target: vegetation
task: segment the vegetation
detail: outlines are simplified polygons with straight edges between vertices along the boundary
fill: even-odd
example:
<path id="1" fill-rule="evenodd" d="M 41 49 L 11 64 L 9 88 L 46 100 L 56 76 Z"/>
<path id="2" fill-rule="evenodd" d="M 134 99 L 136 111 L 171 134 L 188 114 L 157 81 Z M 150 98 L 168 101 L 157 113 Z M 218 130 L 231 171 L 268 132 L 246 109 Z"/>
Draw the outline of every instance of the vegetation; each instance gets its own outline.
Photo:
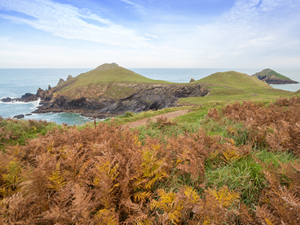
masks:
<path id="1" fill-rule="evenodd" d="M 300 170 L 300 123 L 300 97 L 282 98 L 273 102 L 243 102 L 226 105 L 206 105 L 195 107 L 187 114 L 172 121 L 162 118 L 134 130 L 125 129 L 115 121 L 103 122 L 80 128 L 63 126 L 59 128 L 43 122 L 36 122 L 35 127 L 41 126 L 44 134 L 28 140 L 21 144 L 6 142 L 0 155 L 0 169 L 2 175 L 0 179 L 0 220 L 2 224 L 280 224 L 297 224 L 299 219 L 300 195 L 300 184 L 299 180 Z M 2 120 L 2 138 L 10 123 L 15 124 L 11 131 L 18 130 L 17 126 L 31 123 L 28 121 Z M 137 116 L 126 114 L 118 123 L 124 119 Z M 31 129 L 24 130 L 23 136 L 29 134 Z"/>
<path id="2" fill-rule="evenodd" d="M 158 110 L 152 111 L 145 111 L 140 113 L 126 112 L 123 115 L 112 118 L 109 118 L 104 121 L 108 122 L 113 121 L 118 124 L 124 124 L 129 122 L 133 122 L 139 120 L 153 117 L 154 116 L 161 115 L 167 113 L 176 111 L 181 110 L 187 109 L 191 108 L 187 106 L 184 106 L 180 107 L 176 107 L 166 108 Z"/>
<path id="3" fill-rule="evenodd" d="M 25 144 L 27 139 L 29 139 L 36 138 L 39 134 L 44 135 L 51 129 L 57 125 L 53 123 L 49 123 L 45 121 L 27 120 L 5 119 L 4 119 L 0 117 L 0 150 L 4 149 L 5 145 L 23 145 Z"/>
<path id="4" fill-rule="evenodd" d="M 95 95 L 95 89 L 98 94 L 106 91 L 107 85 L 109 85 L 108 89 L 108 95 L 115 91 L 118 92 L 132 92 L 133 90 L 132 88 L 120 85 L 117 87 L 108 84 L 134 84 L 138 83 L 153 84 L 157 83 L 162 84 L 166 84 L 171 82 L 150 79 L 119 66 L 114 63 L 111 64 L 104 64 L 88 72 L 81 74 L 78 76 L 67 81 L 62 83 L 56 87 L 59 90 L 60 94 L 71 92 L 75 95 L 74 90 L 79 92 L 83 92 L 86 94 Z"/>
<path id="5" fill-rule="evenodd" d="M 300 107 L 299 91 L 294 93 L 274 89 L 257 78 L 231 71 L 223 73 L 217 73 L 195 82 L 203 82 L 211 88 L 209 95 L 204 98 L 187 98 L 180 101 L 189 106 L 144 112 L 139 114 L 128 112 L 121 116 L 101 122 L 90 123 L 83 126 L 59 126 L 44 121 L 0 119 L 0 224 L 9 224 L 168 224 L 299 224 L 300 194 Z M 188 113 L 170 121 L 163 117 L 132 130 L 124 128 L 123 124 L 180 109 L 189 109 Z M 100 82 L 109 82 L 105 76 L 97 77 L 107 67 L 118 70 L 115 65 L 105 65 L 83 77 Z M 117 89 L 123 85 L 110 87 L 111 94 L 125 93 L 130 94 L 130 89 Z M 132 74 L 128 76 L 120 73 L 118 79 L 126 83 Z M 100 91 L 87 85 L 86 91 Z M 67 81 L 75 84 L 78 76 Z M 254 101 L 237 102 L 248 98 Z"/>
<path id="6" fill-rule="evenodd" d="M 221 103 L 226 103 L 245 100 L 260 101 L 273 100 L 279 97 L 286 97 L 291 96 L 292 92 L 276 89 L 273 88 L 264 82 L 255 77 L 233 71 L 227 72 L 220 72 L 216 73 L 204 78 L 197 81 L 196 82 L 202 83 L 209 87 L 210 93 L 204 98 L 200 97 L 182 98 L 179 103 L 186 104 L 194 104 Z"/>
<path id="7" fill-rule="evenodd" d="M 286 81 L 291 81 L 291 79 L 281 74 L 280 74 L 273 70 L 269 69 L 266 69 L 262 71 L 253 75 L 254 76 L 255 76 L 262 80 L 263 79 L 267 79 L 265 78 L 270 79 Z"/>

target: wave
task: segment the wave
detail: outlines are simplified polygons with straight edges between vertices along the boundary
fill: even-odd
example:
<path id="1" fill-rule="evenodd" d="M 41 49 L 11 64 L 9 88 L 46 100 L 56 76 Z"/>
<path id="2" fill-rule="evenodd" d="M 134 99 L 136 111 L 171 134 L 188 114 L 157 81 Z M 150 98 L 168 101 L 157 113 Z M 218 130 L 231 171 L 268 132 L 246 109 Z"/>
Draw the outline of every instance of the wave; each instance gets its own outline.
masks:
<path id="1" fill-rule="evenodd" d="M 39 106 L 39 105 L 41 101 L 41 100 L 39 97 L 38 100 L 29 102 L 26 102 L 14 100 L 16 98 L 12 97 L 11 96 L 12 101 L 10 102 L 4 102 L 0 101 L 1 104 L 33 104 L 37 106 L 35 107 Z M 2 99 L 1 97 L 0 99 Z"/>

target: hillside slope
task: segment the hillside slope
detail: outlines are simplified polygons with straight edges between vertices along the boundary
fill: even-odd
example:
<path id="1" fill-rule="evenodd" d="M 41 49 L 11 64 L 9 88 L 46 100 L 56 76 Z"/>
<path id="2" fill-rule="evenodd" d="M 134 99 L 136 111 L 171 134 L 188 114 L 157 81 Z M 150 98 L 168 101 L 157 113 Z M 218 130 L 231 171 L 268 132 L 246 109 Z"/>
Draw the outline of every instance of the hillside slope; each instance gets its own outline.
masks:
<path id="1" fill-rule="evenodd" d="M 259 79 L 264 81 L 269 84 L 295 84 L 299 82 L 295 81 L 294 81 L 287 77 L 281 74 L 280 74 L 273 70 L 269 69 L 265 69 L 251 76 L 257 77 Z"/>
<path id="2" fill-rule="evenodd" d="M 195 98 L 181 99 L 180 103 L 202 104 L 206 102 L 219 102 L 251 100 L 266 100 L 273 99 L 280 96 L 284 97 L 290 95 L 291 92 L 275 89 L 269 85 L 265 82 L 260 80 L 254 76 L 250 76 L 246 74 L 233 71 L 226 72 L 221 72 L 215 73 L 211 75 L 196 81 L 195 83 L 200 83 L 207 86 L 210 90 L 209 94 L 204 98 Z"/>
<path id="3" fill-rule="evenodd" d="M 57 86 L 48 90 L 38 90 L 37 96 L 43 100 L 43 105 L 36 111 L 37 113 L 54 112 L 78 112 L 88 116 L 98 117 L 103 115 L 124 113 L 126 111 L 138 112 L 150 110 L 154 110 L 176 106 L 179 98 L 186 97 L 199 97 L 207 95 L 208 91 L 203 85 L 198 83 L 184 84 L 179 84 L 150 79 L 121 67 L 114 63 L 110 64 L 104 64 L 88 72 L 73 78 L 69 77 L 66 81 L 61 80 Z"/>

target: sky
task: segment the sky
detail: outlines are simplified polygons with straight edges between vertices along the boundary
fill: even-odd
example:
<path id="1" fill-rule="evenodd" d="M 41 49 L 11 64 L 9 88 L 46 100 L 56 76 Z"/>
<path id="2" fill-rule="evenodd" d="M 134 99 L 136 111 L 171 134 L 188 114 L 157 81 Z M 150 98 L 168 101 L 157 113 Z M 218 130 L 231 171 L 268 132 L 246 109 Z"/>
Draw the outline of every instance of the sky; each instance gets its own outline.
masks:
<path id="1" fill-rule="evenodd" d="M 300 68 L 300 0 L 83 0 L 0 0 L 0 68 L 94 68 L 104 63 L 114 62 L 126 68 L 272 68 Z"/>

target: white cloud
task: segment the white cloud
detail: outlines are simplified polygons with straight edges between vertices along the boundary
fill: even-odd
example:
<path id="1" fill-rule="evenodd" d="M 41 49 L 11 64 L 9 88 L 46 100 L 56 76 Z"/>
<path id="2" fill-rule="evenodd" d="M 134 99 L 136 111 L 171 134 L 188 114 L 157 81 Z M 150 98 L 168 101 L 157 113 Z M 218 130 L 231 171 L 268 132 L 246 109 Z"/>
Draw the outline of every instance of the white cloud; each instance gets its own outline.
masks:
<path id="1" fill-rule="evenodd" d="M 120 1 L 130 5 L 134 8 L 136 12 L 144 16 L 147 15 L 146 11 L 144 7 L 131 1 L 127 0 L 120 0 Z"/>
<path id="2" fill-rule="evenodd" d="M 156 35 L 152 35 L 152 34 L 145 33 L 146 36 L 154 39 L 158 39 L 160 38 Z"/>
<path id="3" fill-rule="evenodd" d="M 242 67 L 248 67 L 259 66 L 266 62 L 275 64 L 282 59 L 281 65 L 284 65 L 284 61 L 293 60 L 295 56 L 287 53 L 288 51 L 292 52 L 299 48 L 299 36 L 291 35 L 295 30 L 299 30 L 300 17 L 296 12 L 300 10 L 300 3 L 296 0 L 237 0 L 233 8 L 229 11 L 223 14 L 221 18 L 213 23 L 208 24 L 201 26 L 197 26 L 197 31 L 196 38 L 199 40 L 198 57 L 206 57 L 211 65 L 217 64 L 228 67 L 238 64 Z M 291 42 L 295 44 L 294 46 L 286 45 Z M 282 52 L 286 50 L 286 55 Z"/>
<path id="4" fill-rule="evenodd" d="M 18 23 L 26 24 L 54 35 L 66 39 L 53 47 L 45 46 L 49 43 L 40 43 L 40 45 L 28 45 L 28 47 L 22 47 L 22 40 L 15 44 L 15 48 L 12 43 L 0 44 L 0 62 L 5 63 L 18 59 L 21 63 L 26 62 L 30 65 L 30 56 L 33 62 L 48 62 L 59 67 L 72 67 L 72 61 L 76 67 L 93 67 L 106 62 L 115 62 L 126 67 L 244 67 L 263 67 L 299 65 L 300 45 L 300 4 L 299 0 L 236 0 L 234 5 L 229 11 L 208 20 L 201 20 L 201 14 L 198 20 L 195 16 L 182 19 L 183 23 L 178 23 L 178 15 L 169 11 L 167 17 L 162 11 L 156 12 L 153 6 L 147 9 L 131 0 L 120 0 L 136 10 L 141 15 L 147 11 L 151 20 L 143 21 L 134 21 L 134 30 L 119 25 L 110 19 L 104 18 L 87 9 L 79 9 L 70 5 L 56 3 L 49 0 L 16 0 L 0 1 L 0 8 L 18 12 L 31 16 L 36 19 L 8 14 L 1 14 L 0 17 Z M 0 35 L 0 40 L 10 40 Z M 4 34 L 13 40 L 17 38 Z M 84 42 L 69 41 L 74 40 L 84 40 Z M 18 56 L 18 49 L 23 49 L 20 54 Z M 68 48 L 62 44 L 67 43 Z M 8 57 L 4 56 L 6 51 Z M 85 46 L 80 46 L 83 42 Z"/>
<path id="5" fill-rule="evenodd" d="M 0 1 L 0 8 L 26 14 L 37 19 L 29 19 L 10 15 L 0 14 L 0 17 L 10 20 L 14 22 L 23 23 L 27 24 L 37 29 L 52 33 L 53 35 L 69 39 L 76 39 L 96 42 L 108 44 L 117 46 L 137 48 L 149 46 L 144 37 L 136 35 L 134 31 L 116 24 L 107 19 L 102 18 L 95 14 L 91 13 L 88 11 L 80 10 L 72 6 L 53 2 L 48 0 L 13 0 L 9 1 Z M 95 20 L 103 25 L 98 26 L 85 22 L 82 18 Z"/>

